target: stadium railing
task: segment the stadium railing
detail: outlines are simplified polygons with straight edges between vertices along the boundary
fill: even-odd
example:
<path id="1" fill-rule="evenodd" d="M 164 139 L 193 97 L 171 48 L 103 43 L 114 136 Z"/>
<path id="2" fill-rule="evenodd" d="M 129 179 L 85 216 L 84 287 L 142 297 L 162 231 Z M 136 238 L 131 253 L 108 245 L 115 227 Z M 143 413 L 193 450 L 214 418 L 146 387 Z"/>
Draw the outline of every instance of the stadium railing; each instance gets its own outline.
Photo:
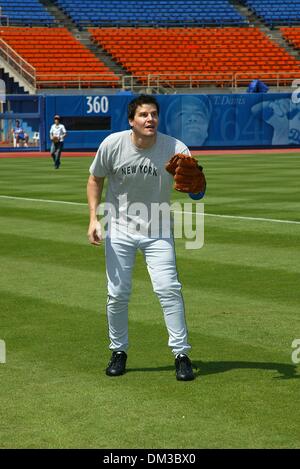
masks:
<path id="1" fill-rule="evenodd" d="M 204 73 L 174 73 L 174 71 L 164 73 L 159 74 L 137 75 L 128 75 L 122 76 L 122 88 L 132 91 L 139 89 L 142 85 L 158 93 L 163 89 L 167 90 L 179 88 L 191 88 L 214 85 L 221 87 L 225 87 L 234 88 L 234 75 L 231 73 L 214 73 L 212 76 Z"/>
<path id="2" fill-rule="evenodd" d="M 277 87 L 278 91 L 282 86 L 292 86 L 293 81 L 300 78 L 300 70 L 296 70 L 292 71 L 284 71 L 278 72 L 274 71 L 270 72 L 261 72 L 263 71 L 255 72 L 238 72 L 234 74 L 234 87 L 237 88 L 242 86 L 246 86 L 254 79 L 258 79 L 271 86 Z"/>
<path id="3" fill-rule="evenodd" d="M 172 72 L 165 74 L 131 75 L 122 76 L 122 88 L 133 92 L 145 87 L 152 91 L 159 93 L 163 90 L 170 91 L 182 88 L 190 89 L 204 87 L 215 86 L 219 88 L 228 88 L 234 90 L 238 88 L 248 86 L 249 82 L 254 79 L 258 79 L 262 80 L 269 85 L 275 87 L 279 91 L 281 87 L 287 86 L 291 86 L 293 81 L 300 78 L 299 70 L 285 72 L 263 72 L 259 71 L 255 72 L 217 73 L 210 75 L 198 73 L 192 74 L 175 74 Z"/>
<path id="4" fill-rule="evenodd" d="M 58 88 L 71 88 L 75 89 L 90 88 L 121 88 L 122 84 L 122 79 L 121 75 L 110 75 L 104 74 L 102 75 L 98 73 L 96 74 L 85 73 L 83 74 L 74 72 L 70 73 L 64 73 L 62 76 L 58 73 L 51 74 L 47 73 L 39 73 L 37 76 L 37 89 Z"/>
<path id="5" fill-rule="evenodd" d="M 25 60 L 13 49 L 2 39 L 0 37 L 0 54 L 2 59 L 9 65 L 20 75 L 27 81 L 30 86 L 36 89 L 36 71 L 34 67 Z"/>

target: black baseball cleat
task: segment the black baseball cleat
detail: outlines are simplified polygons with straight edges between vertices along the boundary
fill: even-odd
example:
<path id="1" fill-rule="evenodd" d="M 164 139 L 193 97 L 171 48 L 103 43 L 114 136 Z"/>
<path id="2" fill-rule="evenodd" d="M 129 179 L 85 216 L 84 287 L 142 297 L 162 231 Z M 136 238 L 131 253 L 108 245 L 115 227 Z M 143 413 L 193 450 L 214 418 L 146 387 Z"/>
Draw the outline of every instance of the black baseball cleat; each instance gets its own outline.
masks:
<path id="1" fill-rule="evenodd" d="M 127 354 L 123 351 L 114 352 L 112 354 L 110 361 L 107 368 L 106 369 L 106 375 L 111 376 L 117 376 L 121 375 L 125 373 L 126 366 Z"/>
<path id="2" fill-rule="evenodd" d="M 176 375 L 176 379 L 180 381 L 190 381 L 195 379 L 195 376 L 193 372 L 192 365 L 192 364 L 188 356 L 184 354 L 178 354 L 176 357 L 175 361 Z"/>

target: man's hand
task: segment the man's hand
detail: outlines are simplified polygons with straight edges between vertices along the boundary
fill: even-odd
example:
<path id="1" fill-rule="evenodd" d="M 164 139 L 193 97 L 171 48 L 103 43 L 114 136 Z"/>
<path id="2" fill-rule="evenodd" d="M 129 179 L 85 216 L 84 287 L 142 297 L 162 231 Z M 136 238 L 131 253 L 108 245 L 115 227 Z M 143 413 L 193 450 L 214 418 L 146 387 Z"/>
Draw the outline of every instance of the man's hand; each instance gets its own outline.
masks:
<path id="1" fill-rule="evenodd" d="M 102 240 L 103 240 L 100 223 L 97 218 L 97 211 L 99 204 L 100 204 L 104 181 L 104 177 L 97 177 L 91 175 L 88 180 L 87 187 L 87 195 L 89 207 L 90 215 L 90 222 L 88 230 L 88 236 L 90 243 L 97 246 L 100 245 Z"/>
<path id="2" fill-rule="evenodd" d="M 103 239 L 102 235 L 101 226 L 100 222 L 97 220 L 91 220 L 89 226 L 87 235 L 88 235 L 89 242 L 94 245 L 99 246 L 101 243 Z"/>

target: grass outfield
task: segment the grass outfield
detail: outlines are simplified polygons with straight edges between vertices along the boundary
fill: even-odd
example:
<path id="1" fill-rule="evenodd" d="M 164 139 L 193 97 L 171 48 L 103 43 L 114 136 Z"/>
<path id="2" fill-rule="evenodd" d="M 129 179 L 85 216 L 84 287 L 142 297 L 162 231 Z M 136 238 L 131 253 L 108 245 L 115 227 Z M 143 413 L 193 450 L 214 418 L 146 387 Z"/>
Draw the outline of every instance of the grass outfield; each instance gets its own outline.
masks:
<path id="1" fill-rule="evenodd" d="M 65 158 L 60 171 L 54 171 L 49 159 L 1 159 L 0 164 L 0 195 L 21 197 L 17 199 L 0 198 L 0 260 L 1 264 L 0 339 L 6 340 L 7 364 L 0 364 L 0 448 L 300 448 L 300 409 L 299 405 L 300 367 L 293 364 L 291 358 L 293 340 L 300 337 L 299 301 L 300 247 L 300 224 L 237 218 L 205 216 L 205 245 L 201 250 L 186 251 L 183 240 L 177 240 L 177 259 L 186 307 L 192 348 L 191 359 L 198 365 L 197 378 L 194 382 L 176 382 L 172 356 L 167 346 L 167 335 L 158 301 L 153 292 L 141 254 L 137 258 L 130 309 L 130 346 L 127 373 L 120 378 L 109 378 L 103 373 L 109 357 L 105 312 L 106 288 L 103 247 L 97 248 L 88 245 L 86 236 L 88 217 L 85 194 L 89 158 Z M 300 221 L 300 194 L 299 190 L 300 156 L 296 154 L 212 156 L 200 157 L 209 181 L 204 211 L 209 214 Z M 74 202 L 78 205 L 21 200 L 22 197 Z M 189 200 L 174 192 L 174 200 Z"/>

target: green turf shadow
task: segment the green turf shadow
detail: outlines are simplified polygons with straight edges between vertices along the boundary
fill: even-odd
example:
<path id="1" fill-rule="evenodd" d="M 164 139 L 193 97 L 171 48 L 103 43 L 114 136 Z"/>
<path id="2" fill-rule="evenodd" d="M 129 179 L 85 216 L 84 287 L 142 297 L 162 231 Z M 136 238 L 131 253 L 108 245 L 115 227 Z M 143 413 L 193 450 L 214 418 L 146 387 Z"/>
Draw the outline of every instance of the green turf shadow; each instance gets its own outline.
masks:
<path id="1" fill-rule="evenodd" d="M 291 365 L 283 363 L 272 362 L 240 361 L 196 361 L 193 363 L 197 366 L 198 372 L 197 371 L 198 376 L 203 376 L 227 372 L 238 369 L 244 369 L 265 370 L 273 370 L 281 374 L 281 376 L 273 378 L 282 379 L 299 379 L 300 375 L 297 373 L 297 369 L 296 365 Z"/>

